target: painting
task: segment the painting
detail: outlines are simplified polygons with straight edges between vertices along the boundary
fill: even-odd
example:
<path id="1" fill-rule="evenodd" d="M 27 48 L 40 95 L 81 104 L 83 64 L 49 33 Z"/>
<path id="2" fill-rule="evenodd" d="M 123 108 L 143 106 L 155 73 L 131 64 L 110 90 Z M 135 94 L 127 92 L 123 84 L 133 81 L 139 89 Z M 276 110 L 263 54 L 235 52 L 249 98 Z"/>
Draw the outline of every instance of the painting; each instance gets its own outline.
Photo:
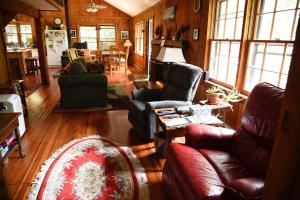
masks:
<path id="1" fill-rule="evenodd" d="M 129 39 L 129 32 L 127 31 L 121 31 L 121 39 Z"/>
<path id="2" fill-rule="evenodd" d="M 164 14 L 163 18 L 164 22 L 174 21 L 175 19 L 175 8 L 174 6 L 169 8 L 168 8 L 164 10 Z"/>
<path id="3" fill-rule="evenodd" d="M 70 37 L 72 38 L 76 38 L 77 34 L 76 36 L 76 30 L 70 30 Z"/>
<path id="4" fill-rule="evenodd" d="M 199 29 L 193 29 L 193 40 L 198 40 L 199 34 Z"/>

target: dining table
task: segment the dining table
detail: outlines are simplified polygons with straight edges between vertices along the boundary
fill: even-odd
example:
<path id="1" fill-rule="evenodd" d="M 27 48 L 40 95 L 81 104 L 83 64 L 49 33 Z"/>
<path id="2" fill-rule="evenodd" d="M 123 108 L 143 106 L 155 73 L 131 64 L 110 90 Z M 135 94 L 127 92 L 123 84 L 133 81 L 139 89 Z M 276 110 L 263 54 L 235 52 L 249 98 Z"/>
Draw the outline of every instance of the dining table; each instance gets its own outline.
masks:
<path id="1" fill-rule="evenodd" d="M 109 63 L 109 58 L 110 56 L 115 57 L 125 57 L 126 55 L 127 54 L 123 51 L 119 50 L 105 50 L 101 51 L 102 60 L 107 67 L 108 65 L 109 71 L 111 71 L 111 67 Z M 127 73 L 127 62 L 125 68 L 125 73 Z"/>

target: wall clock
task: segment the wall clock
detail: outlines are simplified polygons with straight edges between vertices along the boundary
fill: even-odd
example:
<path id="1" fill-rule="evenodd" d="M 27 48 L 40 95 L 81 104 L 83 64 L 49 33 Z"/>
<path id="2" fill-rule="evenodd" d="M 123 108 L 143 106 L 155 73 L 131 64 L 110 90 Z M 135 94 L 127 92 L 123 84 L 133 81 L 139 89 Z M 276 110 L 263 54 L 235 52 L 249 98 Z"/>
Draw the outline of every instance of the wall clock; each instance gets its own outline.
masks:
<path id="1" fill-rule="evenodd" d="M 201 5 L 201 0 L 194 0 L 194 12 L 197 13 L 200 11 Z"/>
<path id="2" fill-rule="evenodd" d="M 61 25 L 62 24 L 62 20 L 58 17 L 54 19 L 55 26 L 56 25 Z"/>

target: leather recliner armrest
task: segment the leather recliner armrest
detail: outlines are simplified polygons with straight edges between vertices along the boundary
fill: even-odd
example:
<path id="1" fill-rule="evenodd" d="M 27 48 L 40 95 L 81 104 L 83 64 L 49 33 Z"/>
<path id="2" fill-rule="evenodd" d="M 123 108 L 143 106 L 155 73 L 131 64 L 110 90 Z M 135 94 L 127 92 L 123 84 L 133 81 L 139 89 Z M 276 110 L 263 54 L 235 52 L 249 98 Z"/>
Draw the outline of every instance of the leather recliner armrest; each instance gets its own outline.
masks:
<path id="1" fill-rule="evenodd" d="M 161 101 L 155 101 L 147 102 L 146 105 L 146 110 L 147 112 L 151 112 L 155 109 L 166 108 L 171 108 L 179 106 L 188 106 L 192 104 L 192 102 L 188 101 L 184 101 L 168 100 L 163 100 Z"/>
<path id="2" fill-rule="evenodd" d="M 207 125 L 193 124 L 186 127 L 186 145 L 190 146 L 197 149 L 201 148 L 210 149 L 225 149 L 230 146 L 231 143 L 234 138 L 235 134 L 234 130 L 218 127 L 211 126 Z"/>
<path id="3" fill-rule="evenodd" d="M 262 199 L 263 195 L 264 186 L 265 182 L 264 179 L 260 178 L 242 178 L 231 181 L 227 184 L 222 195 L 223 198 L 224 196 L 224 199 L 229 199 L 236 200 L 234 199 L 251 200 Z"/>
<path id="4" fill-rule="evenodd" d="M 133 90 L 132 93 L 132 99 L 143 101 L 145 102 L 150 101 L 160 101 L 162 96 L 163 91 L 161 90 Z"/>

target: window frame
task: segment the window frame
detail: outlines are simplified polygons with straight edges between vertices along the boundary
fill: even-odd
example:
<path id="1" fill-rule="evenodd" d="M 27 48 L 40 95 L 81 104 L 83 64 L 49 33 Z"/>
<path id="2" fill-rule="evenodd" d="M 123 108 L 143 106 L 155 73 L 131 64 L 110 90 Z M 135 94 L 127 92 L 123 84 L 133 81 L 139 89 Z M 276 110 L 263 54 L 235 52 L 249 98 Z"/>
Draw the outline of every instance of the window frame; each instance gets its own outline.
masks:
<path id="1" fill-rule="evenodd" d="M 96 44 L 96 49 L 90 49 L 88 44 L 88 49 L 93 50 L 98 50 L 99 46 L 98 48 L 98 39 L 97 28 L 96 30 L 97 26 L 91 25 L 92 26 L 86 25 L 81 25 L 83 26 L 79 26 L 79 32 L 80 38 L 80 42 L 86 42 L 81 39 L 84 38 L 95 38 L 93 37 L 82 37 L 81 28 L 82 27 L 91 27 L 95 28 L 95 37 L 96 41 L 95 42 L 91 42 L 94 43 Z M 92 43 L 87 41 L 86 40 L 87 44 Z"/>
<path id="2" fill-rule="evenodd" d="M 135 54 L 137 54 L 141 56 L 145 55 L 144 54 L 144 34 L 143 30 L 144 28 L 144 24 L 142 21 L 135 24 Z"/>
<path id="3" fill-rule="evenodd" d="M 13 33 L 13 35 L 17 36 L 17 40 L 18 40 L 17 44 L 20 46 L 22 46 L 23 43 L 22 38 L 23 35 L 31 35 L 32 40 L 34 39 L 33 36 L 33 29 L 32 24 L 26 23 L 11 23 L 6 26 L 11 25 L 16 26 L 16 33 Z M 24 26 L 22 25 L 26 25 L 31 27 L 31 33 L 22 33 L 21 30 L 21 26 Z M 8 35 L 11 35 L 11 33 L 7 33 L 5 27 L 5 38 L 6 44 L 10 43 L 8 41 Z M 31 42 L 34 43 L 34 41 Z"/>
<path id="4" fill-rule="evenodd" d="M 229 39 L 225 37 L 226 31 L 226 21 L 228 20 L 227 15 L 227 14 L 231 14 L 233 13 L 228 13 L 228 3 L 226 3 L 224 21 L 224 26 L 222 32 L 223 32 L 222 39 L 218 38 L 216 38 L 216 34 L 215 32 L 217 28 L 217 24 L 219 20 L 217 18 L 219 14 L 218 3 L 221 0 L 212 0 L 213 2 L 213 6 L 212 13 L 210 13 L 211 19 L 211 29 L 210 36 L 208 44 L 209 53 L 208 54 L 208 61 L 207 66 L 208 64 L 208 71 L 210 68 L 211 57 L 212 51 L 211 53 L 213 41 L 214 42 L 219 42 L 220 47 L 219 48 L 218 58 L 216 59 L 218 63 L 217 69 L 216 71 L 217 75 L 216 75 L 218 78 L 218 73 L 220 70 L 220 54 L 222 43 L 229 43 L 229 49 L 226 70 L 226 81 L 228 80 L 229 68 L 230 64 L 234 64 L 230 62 L 231 56 L 231 48 L 232 43 L 240 43 L 239 47 L 239 51 L 237 67 L 235 81 L 235 85 L 231 85 L 227 82 L 224 82 L 215 78 L 209 77 L 211 81 L 226 87 L 229 88 L 233 88 L 236 84 L 238 77 L 240 62 L 242 44 L 243 34 L 244 27 L 243 26 L 245 17 L 245 13 L 247 6 L 247 1 L 245 1 L 245 5 L 244 10 L 242 21 L 243 21 L 241 32 L 241 35 L 239 39 L 236 38 L 237 30 L 237 22 L 239 18 L 239 6 L 240 0 L 237 0 L 236 8 L 236 12 L 234 17 L 235 21 L 234 25 L 234 29 L 233 38 Z"/>
<path id="5" fill-rule="evenodd" d="M 102 46 L 101 43 L 113 43 L 110 45 L 115 45 L 117 44 L 117 40 L 116 25 L 99 25 L 97 28 L 98 34 L 97 32 L 98 42 L 99 40 L 98 45 L 98 49 L 101 50 L 110 50 L 108 49 L 101 49 Z M 114 30 L 114 38 L 108 38 L 111 39 L 115 39 L 112 41 L 108 41 L 102 40 L 101 35 L 101 27 L 115 27 L 113 28 Z"/>
<path id="6" fill-rule="evenodd" d="M 242 94 L 249 95 L 250 91 L 245 90 L 247 74 L 248 65 L 248 61 L 250 53 L 250 47 L 253 42 L 262 43 L 280 44 L 284 44 L 283 58 L 281 65 L 280 73 L 282 72 L 287 46 L 294 43 L 294 37 L 293 40 L 253 40 L 256 33 L 256 27 L 258 23 L 257 21 L 259 16 L 258 12 L 259 5 L 260 7 L 261 0 L 247 0 L 245 6 L 243 18 L 241 46 L 240 47 L 239 62 L 237 70 L 237 76 L 236 81 L 234 86 L 228 84 L 219 80 L 213 78 L 209 78 L 209 81 L 223 86 L 228 88 L 232 88 L 234 87 L 242 93 Z M 211 8 L 209 14 L 211 20 L 208 26 L 211 31 L 209 33 L 209 38 L 207 43 L 206 64 L 205 69 L 209 71 L 212 66 L 210 66 L 210 60 L 212 44 L 212 39 L 214 36 L 214 32 L 217 14 L 216 12 L 218 0 L 211 0 Z M 295 20 L 299 11 L 300 4 L 300 0 L 297 0 L 296 7 L 288 10 L 295 10 L 294 17 L 293 26 L 291 31 L 291 35 L 293 35 L 293 31 L 297 28 L 297 20 Z M 275 18 L 275 14 L 273 14 L 272 25 L 273 26 Z M 277 5 L 278 0 L 275 0 Z M 278 82 L 280 81 L 280 74 Z M 274 9 L 276 10 L 276 4 Z M 229 39 L 224 41 L 230 41 Z"/>

